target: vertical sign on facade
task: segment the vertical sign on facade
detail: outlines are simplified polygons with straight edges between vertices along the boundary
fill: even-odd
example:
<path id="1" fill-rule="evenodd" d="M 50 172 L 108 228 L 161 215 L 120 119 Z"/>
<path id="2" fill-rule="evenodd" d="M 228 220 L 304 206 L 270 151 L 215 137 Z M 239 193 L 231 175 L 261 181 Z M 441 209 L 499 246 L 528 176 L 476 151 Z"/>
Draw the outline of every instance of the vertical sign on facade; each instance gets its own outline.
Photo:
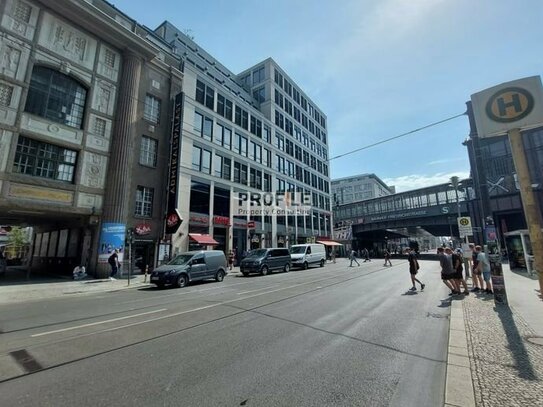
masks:
<path id="1" fill-rule="evenodd" d="M 178 193 L 179 185 L 179 170 L 180 154 L 181 140 L 183 97 L 183 93 L 178 93 L 175 98 L 174 102 L 173 123 L 172 128 L 169 173 L 166 224 L 166 234 L 172 234 L 177 232 L 181 224 L 182 219 L 177 208 Z"/>

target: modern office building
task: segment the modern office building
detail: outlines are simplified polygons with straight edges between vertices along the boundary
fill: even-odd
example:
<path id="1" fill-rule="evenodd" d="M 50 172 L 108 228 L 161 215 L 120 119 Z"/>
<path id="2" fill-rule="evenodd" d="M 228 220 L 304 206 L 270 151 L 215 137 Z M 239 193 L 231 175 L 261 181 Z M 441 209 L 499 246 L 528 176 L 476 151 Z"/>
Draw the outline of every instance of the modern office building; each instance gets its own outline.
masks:
<path id="1" fill-rule="evenodd" d="M 217 248 L 224 250 L 235 249 L 239 252 L 258 247 L 286 246 L 312 238 L 331 236 L 330 186 L 328 160 L 328 133 L 326 116 L 292 79 L 270 58 L 236 75 L 205 51 L 190 38 L 167 21 L 154 30 L 156 34 L 170 44 L 182 59 L 182 70 L 184 75 L 182 133 L 180 160 L 180 191 L 178 208 L 184 221 L 179 231 L 172 239 L 174 250 L 186 250 L 203 239 L 201 235 L 208 235 L 218 242 Z M 287 192 L 308 194 L 312 199 L 312 208 L 307 216 L 239 216 L 233 212 L 234 200 L 239 192 Z"/>
<path id="2" fill-rule="evenodd" d="M 390 187 L 383 182 L 376 174 L 361 174 L 332 180 L 331 186 L 333 205 L 339 205 L 376 198 L 393 194 L 395 193 L 395 186 Z"/>
<path id="3" fill-rule="evenodd" d="M 107 272 L 106 257 L 116 247 L 125 255 L 124 230 L 134 230 L 133 256 L 142 264 L 155 265 L 168 244 L 176 251 L 188 250 L 201 233 L 217 240 L 221 249 L 287 245 L 313 237 L 329 236 L 331 219 L 326 116 L 271 58 L 236 76 L 167 21 L 153 31 L 135 21 L 104 0 L 7 0 L 0 2 L 0 225 L 34 226 L 31 267 L 69 271 L 80 262 L 103 277 Z M 277 191 L 308 192 L 314 200 L 309 216 L 234 217 L 232 201 L 238 191 Z M 168 236 L 165 219 L 173 205 L 183 216 L 181 228 L 172 236 Z"/>

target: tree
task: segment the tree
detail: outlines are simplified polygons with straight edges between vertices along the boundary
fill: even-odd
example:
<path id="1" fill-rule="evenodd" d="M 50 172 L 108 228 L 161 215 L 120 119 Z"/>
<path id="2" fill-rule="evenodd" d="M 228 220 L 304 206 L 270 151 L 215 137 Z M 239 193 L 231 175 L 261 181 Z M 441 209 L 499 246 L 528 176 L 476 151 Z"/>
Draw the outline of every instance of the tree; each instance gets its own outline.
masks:
<path id="1" fill-rule="evenodd" d="M 6 253 L 8 258 L 18 258 L 22 257 L 25 251 L 26 247 L 29 243 L 28 236 L 26 229 L 19 227 L 12 227 L 9 233 L 8 238 L 8 245 L 6 249 Z"/>

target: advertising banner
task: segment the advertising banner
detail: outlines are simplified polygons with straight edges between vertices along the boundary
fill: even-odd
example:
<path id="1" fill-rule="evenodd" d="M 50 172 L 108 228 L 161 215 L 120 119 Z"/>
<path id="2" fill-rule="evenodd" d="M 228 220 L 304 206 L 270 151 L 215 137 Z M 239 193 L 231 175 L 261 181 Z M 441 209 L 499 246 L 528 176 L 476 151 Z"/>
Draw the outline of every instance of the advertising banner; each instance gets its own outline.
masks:
<path id="1" fill-rule="evenodd" d="M 168 192 L 166 224 L 166 233 L 171 234 L 176 233 L 180 226 L 183 220 L 180 215 L 177 206 L 179 183 L 179 167 L 181 140 L 182 118 L 183 94 L 181 93 L 176 95 L 174 103 L 173 122 L 171 138 Z"/>
<path id="2" fill-rule="evenodd" d="M 124 252 L 126 229 L 126 225 L 122 223 L 103 223 L 102 225 L 99 246 L 99 250 L 98 263 L 107 263 L 108 259 L 115 250 L 116 248 L 118 251 L 118 261 L 122 263 Z"/>

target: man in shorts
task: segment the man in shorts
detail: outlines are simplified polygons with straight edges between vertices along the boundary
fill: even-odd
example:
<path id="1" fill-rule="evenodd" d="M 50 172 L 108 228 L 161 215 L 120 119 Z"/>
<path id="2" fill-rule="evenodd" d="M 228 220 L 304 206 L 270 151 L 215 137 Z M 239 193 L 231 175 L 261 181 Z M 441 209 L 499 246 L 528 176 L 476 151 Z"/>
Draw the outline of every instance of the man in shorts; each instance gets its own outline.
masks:
<path id="1" fill-rule="evenodd" d="M 416 291 L 416 284 L 414 283 L 418 282 L 419 283 L 421 287 L 421 291 L 423 291 L 425 287 L 425 284 L 424 284 L 416 278 L 416 276 L 420 267 L 419 266 L 414 249 L 410 248 L 408 254 L 409 270 L 411 278 L 412 286 L 411 291 Z"/>
<path id="2" fill-rule="evenodd" d="M 441 270 L 441 277 L 443 282 L 451 291 L 450 295 L 458 294 L 461 293 L 457 289 L 454 283 L 454 271 L 451 257 L 445 254 L 445 250 L 442 246 L 437 249 Z"/>
<path id="3" fill-rule="evenodd" d="M 491 273 L 490 264 L 485 253 L 482 250 L 482 246 L 476 246 L 475 251 L 477 254 L 477 270 L 479 274 L 479 279 L 481 279 L 481 273 L 486 285 L 485 293 L 489 294 L 493 294 L 491 279 Z M 481 290 L 483 286 L 482 280 L 480 280 L 480 284 Z"/>
<path id="4" fill-rule="evenodd" d="M 455 287 L 459 293 L 462 285 L 464 289 L 463 294 L 465 295 L 469 295 L 468 285 L 463 276 L 463 258 L 460 249 L 457 249 L 456 253 L 449 248 L 445 249 L 446 255 L 451 256 L 453 266 Z"/>

